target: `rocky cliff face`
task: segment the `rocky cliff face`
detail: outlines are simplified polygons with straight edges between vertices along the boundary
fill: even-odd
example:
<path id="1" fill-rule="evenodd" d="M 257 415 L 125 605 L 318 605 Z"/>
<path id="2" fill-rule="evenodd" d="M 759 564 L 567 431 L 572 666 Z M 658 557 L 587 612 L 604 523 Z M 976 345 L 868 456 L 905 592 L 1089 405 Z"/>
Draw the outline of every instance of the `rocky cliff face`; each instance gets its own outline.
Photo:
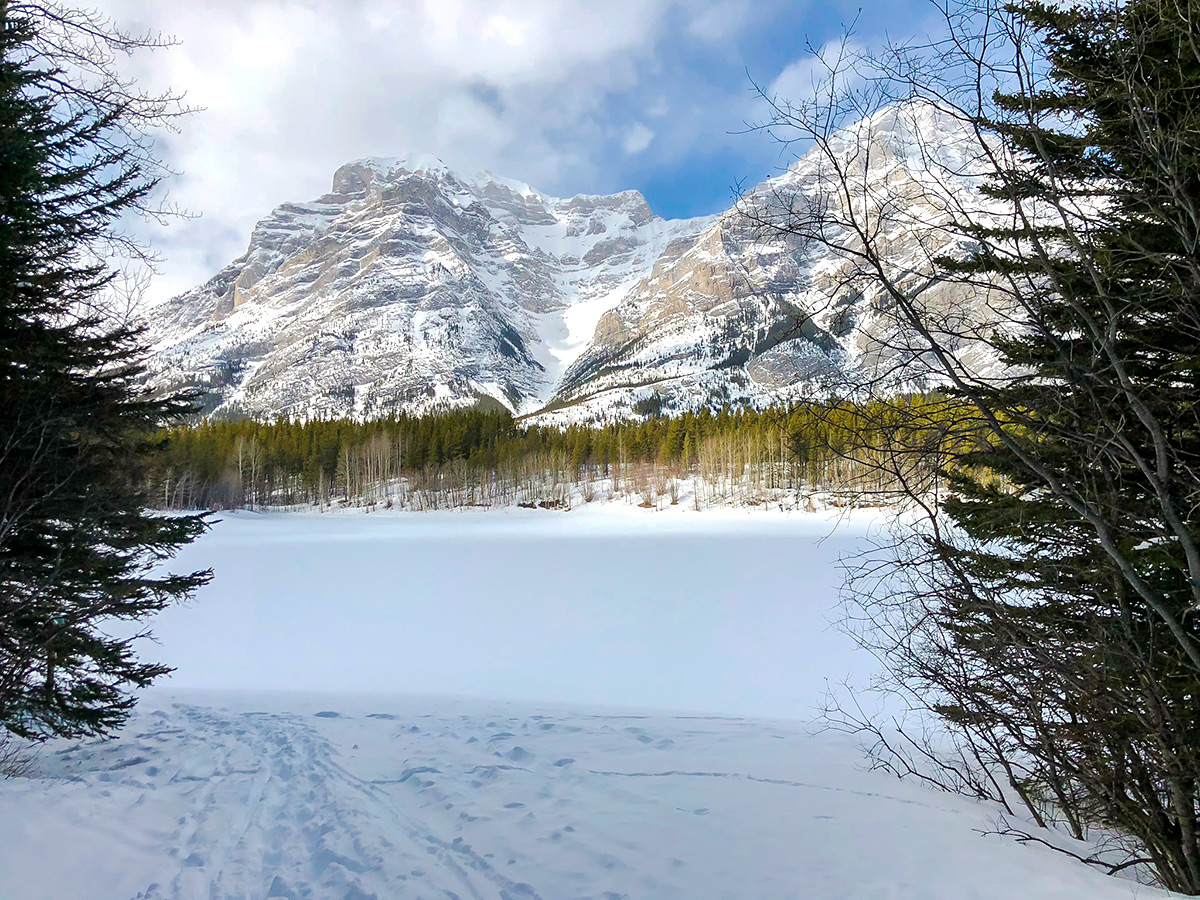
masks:
<path id="1" fill-rule="evenodd" d="M 750 193 L 737 208 L 715 217 L 680 221 L 658 219 L 638 192 L 558 199 L 489 173 L 465 178 L 428 158 L 362 159 L 335 172 L 330 193 L 308 204 L 283 204 L 255 227 L 247 252 L 205 284 L 151 311 L 152 380 L 162 386 L 199 385 L 208 391 L 210 411 L 263 416 L 372 415 L 492 402 L 551 421 L 601 420 L 661 408 L 694 408 L 728 402 L 767 403 L 825 391 L 833 383 L 909 362 L 881 297 L 846 289 L 851 261 L 796 235 L 780 240 L 743 214 L 821 198 L 830 193 L 821 158 L 810 155 Z M 889 249 L 899 264 L 944 248 L 930 229 L 912 145 L 951 145 L 954 135 L 945 122 L 891 113 L 859 127 L 872 127 L 867 173 L 893 215 Z M 947 289 L 931 301 L 970 315 L 972 301 Z"/>
<path id="2" fill-rule="evenodd" d="M 981 205 L 969 162 L 979 148 L 958 124 L 926 107 L 909 106 L 885 111 L 850 128 L 833 148 L 837 169 L 851 172 L 857 210 L 847 216 L 831 157 L 812 151 L 779 176 L 756 187 L 703 231 L 670 244 L 648 273 L 600 319 L 590 344 L 563 375 L 551 406 L 551 418 L 566 420 L 632 413 L 638 408 L 686 409 L 729 402 L 759 404 L 848 392 L 871 381 L 901 389 L 929 386 L 941 376 L 924 354 L 926 340 L 906 332 L 904 321 L 871 278 L 861 278 L 860 241 L 847 223 L 865 213 L 882 238 L 889 274 L 908 287 L 923 281 L 932 257 L 956 252 L 957 235 L 938 228 L 951 207 Z M 980 295 L 952 283 L 920 285 L 925 318 L 942 331 L 938 339 L 955 350 L 963 367 L 976 372 L 996 368 L 994 354 L 975 338 L 998 324 Z M 847 251 L 838 253 L 806 233 L 780 233 L 777 226 L 796 213 L 820 206 L 823 238 Z"/>
<path id="3" fill-rule="evenodd" d="M 565 363 L 585 342 L 578 315 L 625 287 L 635 274 L 649 267 L 672 239 L 704 229 L 706 220 L 667 223 L 653 215 L 642 196 L 634 191 L 606 197 L 549 198 L 522 184 L 485 174 L 464 180 L 434 160 L 360 160 L 337 170 L 330 193 L 309 204 L 284 204 L 255 227 L 247 252 L 202 286 L 152 310 L 153 379 L 162 385 L 195 384 L 210 390 L 210 408 L 256 415 L 373 415 L 471 403 L 486 397 L 522 413 L 537 408 L 550 394 Z"/>

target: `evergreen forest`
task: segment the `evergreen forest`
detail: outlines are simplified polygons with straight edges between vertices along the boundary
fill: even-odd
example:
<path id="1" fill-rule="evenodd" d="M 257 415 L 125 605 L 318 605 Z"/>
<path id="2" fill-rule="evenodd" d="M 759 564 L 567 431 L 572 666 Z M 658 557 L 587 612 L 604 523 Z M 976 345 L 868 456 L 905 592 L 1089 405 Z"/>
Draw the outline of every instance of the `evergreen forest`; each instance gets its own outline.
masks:
<path id="1" fill-rule="evenodd" d="M 473 409 L 363 421 L 345 419 L 256 421 L 216 420 L 161 431 L 152 493 L 160 507 L 174 509 L 346 505 L 399 507 L 418 510 L 476 506 L 532 505 L 547 508 L 569 508 L 573 503 L 624 496 L 648 507 L 677 502 L 686 493 L 691 504 L 755 505 L 772 501 L 811 503 L 814 492 L 835 503 L 896 493 L 895 465 L 882 464 L 895 448 L 921 445 L 929 451 L 918 458 L 907 451 L 910 465 L 932 472 L 960 420 L 944 398 L 913 397 L 891 417 L 906 434 L 889 434 L 887 411 L 848 403 L 813 403 L 761 410 L 727 408 L 599 426 L 556 427 L 521 423 L 505 411 Z"/>

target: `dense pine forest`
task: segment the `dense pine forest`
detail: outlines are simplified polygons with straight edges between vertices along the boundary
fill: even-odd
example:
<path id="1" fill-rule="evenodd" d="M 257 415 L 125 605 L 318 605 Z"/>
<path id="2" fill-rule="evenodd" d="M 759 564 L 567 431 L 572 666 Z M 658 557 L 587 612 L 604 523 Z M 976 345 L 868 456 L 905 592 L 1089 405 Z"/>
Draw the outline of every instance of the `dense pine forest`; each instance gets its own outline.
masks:
<path id="1" fill-rule="evenodd" d="M 912 446 L 912 432 L 921 429 L 939 436 L 923 444 L 936 449 L 946 440 L 947 401 L 913 397 L 903 421 L 904 439 L 880 432 L 878 412 L 847 404 L 809 404 L 760 411 L 724 409 L 603 426 L 550 427 L 521 424 L 506 412 L 469 409 L 422 416 L 400 416 L 365 422 L 343 419 L 299 421 L 213 421 L 162 432 L 154 490 L 163 508 L 283 507 L 336 504 L 424 509 L 525 504 L 554 509 L 619 495 L 649 506 L 679 502 L 685 494 L 691 504 L 753 505 L 770 501 L 807 502 L 817 492 L 837 498 L 890 493 L 896 488 L 893 467 L 879 464 L 891 445 Z M 915 466 L 936 468 L 937 453 L 931 452 Z"/>

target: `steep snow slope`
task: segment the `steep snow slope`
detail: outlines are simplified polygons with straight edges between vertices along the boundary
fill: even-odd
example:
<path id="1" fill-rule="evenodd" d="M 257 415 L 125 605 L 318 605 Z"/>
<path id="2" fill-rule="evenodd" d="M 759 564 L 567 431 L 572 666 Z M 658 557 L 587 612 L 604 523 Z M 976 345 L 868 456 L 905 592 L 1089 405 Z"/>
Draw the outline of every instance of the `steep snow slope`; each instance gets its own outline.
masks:
<path id="1" fill-rule="evenodd" d="M 200 385 L 210 390 L 210 406 L 260 415 L 371 415 L 493 400 L 519 413 L 539 412 L 547 423 L 629 417 L 651 409 L 766 403 L 829 391 L 831 385 L 883 377 L 908 387 L 926 382 L 919 347 L 890 310 L 889 298 L 854 282 L 851 259 L 801 235 L 777 236 L 761 226 L 791 210 L 844 205 L 827 159 L 814 150 L 718 217 L 670 222 L 655 217 L 638 192 L 556 199 L 490 172 L 463 178 L 432 158 L 370 159 L 350 163 L 335 173 L 331 193 L 309 204 L 285 204 L 256 226 L 247 252 L 204 285 L 150 312 L 155 351 L 150 377 L 160 386 Z M 955 250 L 954 241 L 937 230 L 939 197 L 976 195 L 970 163 L 974 139 L 960 124 L 921 105 L 885 110 L 846 131 L 838 154 L 844 168 L 863 175 L 859 199 L 888 242 L 889 266 L 916 279 L 929 257 Z M 977 297 L 947 284 L 926 293 L 933 317 L 951 315 L 955 329 L 988 329 L 993 323 Z M 964 365 L 987 368 L 992 358 L 970 340 L 960 341 Z M 831 236 L 852 248 L 856 238 L 849 229 Z"/>
<path id="2" fill-rule="evenodd" d="M 756 187 L 700 234 L 672 244 L 647 275 L 599 320 L 593 342 L 564 375 L 552 406 L 566 408 L 548 418 L 564 421 L 629 414 L 636 399 L 679 410 L 727 402 L 758 403 L 801 397 L 881 380 L 899 387 L 922 386 L 938 376 L 922 358 L 925 342 L 914 336 L 871 280 L 858 277 L 853 252 L 863 245 L 849 223 L 869 221 L 886 245 L 890 273 L 902 283 L 921 280 L 931 258 L 955 251 L 957 238 L 938 229 L 951 207 L 982 208 L 972 161 L 980 154 L 977 139 L 955 120 L 921 103 L 886 109 L 848 129 L 832 141 L 828 155 L 814 148 L 780 175 Z M 994 356 L 973 339 L 998 324 L 979 296 L 950 284 L 936 284 L 921 295 L 927 321 L 938 323 L 947 344 L 960 351 L 962 364 L 976 372 L 994 367 Z M 817 214 L 823 241 L 800 229 L 787 234 L 787 225 Z M 856 208 L 852 217 L 846 210 L 848 188 Z"/>

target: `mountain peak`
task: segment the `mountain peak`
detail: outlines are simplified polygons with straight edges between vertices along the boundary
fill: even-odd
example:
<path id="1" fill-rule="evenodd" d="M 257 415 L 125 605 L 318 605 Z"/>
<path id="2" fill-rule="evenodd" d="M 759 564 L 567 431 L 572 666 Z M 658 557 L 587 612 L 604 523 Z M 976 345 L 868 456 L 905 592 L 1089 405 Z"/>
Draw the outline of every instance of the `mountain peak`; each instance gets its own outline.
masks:
<path id="1" fill-rule="evenodd" d="M 399 157 L 366 157 L 348 162 L 337 169 L 332 179 L 332 189 L 335 194 L 348 194 L 359 193 L 377 181 L 387 181 L 402 173 L 424 173 L 442 176 L 455 174 L 444 161 L 432 154 L 413 153 Z"/>
<path id="2" fill-rule="evenodd" d="M 485 193 L 492 186 L 498 186 L 526 201 L 541 202 L 545 200 L 556 200 L 524 182 L 498 175 L 486 169 L 472 174 L 458 173 L 440 157 L 430 153 L 414 152 L 397 157 L 366 157 L 347 162 L 336 171 L 333 178 L 332 189 L 335 194 L 358 194 L 373 183 L 392 181 L 399 177 L 410 175 L 430 176 L 437 180 L 450 180 Z"/>
<path id="3" fill-rule="evenodd" d="M 884 304 L 845 288 L 845 260 L 800 241 L 768 241 L 733 210 L 718 217 L 668 221 L 655 216 L 639 191 L 557 198 L 490 171 L 461 176 L 434 154 L 355 159 L 336 170 L 332 193 L 310 203 L 282 205 L 255 228 L 248 250 L 205 284 L 154 309 L 149 323 L 156 352 L 148 368 L 151 380 L 162 388 L 193 386 L 208 395 L 208 409 L 228 415 L 289 416 L 368 416 L 497 402 L 520 414 L 544 410 L 544 420 L 574 421 L 643 415 L 645 410 L 784 402 L 865 367 L 889 366 L 894 350 Z M 888 144 L 876 176 L 882 195 L 896 182 L 895 166 L 916 174 L 927 158 L 903 146 L 912 137 L 937 143 L 952 162 L 954 130 L 916 107 L 875 116 L 867 123 Z M 833 191 L 810 156 L 756 192 Z M 909 227 L 891 242 L 898 260 L 930 251 L 920 243 L 924 210 L 914 210 Z"/>

